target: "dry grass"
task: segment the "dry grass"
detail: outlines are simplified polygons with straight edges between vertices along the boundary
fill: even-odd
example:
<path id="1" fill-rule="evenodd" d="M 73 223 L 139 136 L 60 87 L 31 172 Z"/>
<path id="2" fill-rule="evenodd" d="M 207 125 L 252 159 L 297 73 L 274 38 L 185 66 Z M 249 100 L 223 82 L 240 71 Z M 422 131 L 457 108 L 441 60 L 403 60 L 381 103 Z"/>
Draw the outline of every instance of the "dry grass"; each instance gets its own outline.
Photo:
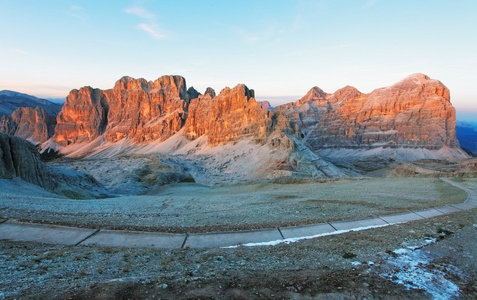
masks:
<path id="1" fill-rule="evenodd" d="M 464 186 L 477 191 L 477 178 L 455 178 L 452 180 Z"/>

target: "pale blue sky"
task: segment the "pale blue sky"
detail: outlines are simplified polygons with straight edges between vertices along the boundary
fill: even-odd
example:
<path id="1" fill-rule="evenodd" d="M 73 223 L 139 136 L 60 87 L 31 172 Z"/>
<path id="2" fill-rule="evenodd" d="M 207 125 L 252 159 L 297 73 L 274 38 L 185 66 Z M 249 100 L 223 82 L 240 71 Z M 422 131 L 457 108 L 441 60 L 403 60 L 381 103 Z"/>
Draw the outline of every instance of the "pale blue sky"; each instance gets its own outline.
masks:
<path id="1" fill-rule="evenodd" d="M 275 104 L 298 99 L 315 85 L 330 93 L 348 84 L 364 92 L 392 84 L 410 74 L 420 72 L 440 80 L 450 88 L 452 100 L 460 119 L 477 121 L 477 0 L 387 0 L 245 1 L 180 1 L 110 1 L 0 0 L 0 90 L 8 89 L 44 97 L 65 97 L 71 89 L 87 85 L 104 89 L 111 88 L 116 80 L 125 75 L 153 80 L 162 75 L 176 74 L 184 76 L 188 84 L 203 92 L 208 85 L 218 92 L 224 87 L 244 83 L 255 90 L 258 100 L 270 100 Z"/>

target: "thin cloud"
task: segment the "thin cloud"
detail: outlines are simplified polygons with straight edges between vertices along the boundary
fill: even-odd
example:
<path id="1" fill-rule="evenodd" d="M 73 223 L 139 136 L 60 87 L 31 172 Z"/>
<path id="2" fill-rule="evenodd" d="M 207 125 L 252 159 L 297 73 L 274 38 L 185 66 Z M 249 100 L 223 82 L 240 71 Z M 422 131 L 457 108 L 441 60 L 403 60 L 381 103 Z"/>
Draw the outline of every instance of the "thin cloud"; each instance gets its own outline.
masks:
<path id="1" fill-rule="evenodd" d="M 134 15 L 144 19 L 153 19 L 154 17 L 154 15 L 143 8 L 141 7 L 132 7 L 125 10 L 126 13 Z"/>
<path id="2" fill-rule="evenodd" d="M 148 33 L 150 36 L 156 39 L 162 39 L 167 38 L 165 37 L 167 36 L 160 32 L 160 30 L 157 24 L 152 23 L 152 24 L 141 23 L 137 25 L 137 28 Z"/>
<path id="3" fill-rule="evenodd" d="M 167 37 L 162 31 L 159 27 L 155 20 L 155 15 L 148 11 L 142 7 L 136 6 L 137 7 L 132 7 L 125 10 L 126 13 L 136 16 L 142 19 L 147 22 L 139 23 L 136 28 L 145 32 L 149 34 L 152 38 L 157 39 L 164 39 Z"/>

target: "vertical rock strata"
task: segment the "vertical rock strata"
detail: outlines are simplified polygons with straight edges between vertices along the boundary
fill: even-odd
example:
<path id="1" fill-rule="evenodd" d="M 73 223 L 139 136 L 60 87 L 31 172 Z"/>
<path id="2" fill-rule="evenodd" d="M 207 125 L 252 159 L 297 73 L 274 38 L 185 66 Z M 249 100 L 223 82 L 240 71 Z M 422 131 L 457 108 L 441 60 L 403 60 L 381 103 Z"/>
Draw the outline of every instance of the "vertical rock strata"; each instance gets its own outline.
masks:
<path id="1" fill-rule="evenodd" d="M 272 116 L 271 112 L 264 109 L 254 98 L 254 92 L 241 83 L 232 89 L 225 87 L 217 97 L 213 88 L 208 88 L 203 96 L 192 88 L 186 89 L 185 79 L 179 76 L 163 76 L 153 82 L 125 77 L 119 80 L 112 89 L 104 91 L 87 87 L 71 91 L 64 106 L 57 119 L 58 124 L 55 131 L 54 140 L 64 146 L 77 143 L 90 142 L 101 136 L 111 143 L 127 138 L 139 143 L 158 140 L 166 140 L 184 127 L 186 138 L 194 139 L 206 134 L 210 146 L 247 137 L 252 137 L 263 144 L 274 129 L 279 126 L 290 133 L 294 133 L 285 117 Z M 282 135 L 283 141 L 275 142 L 289 145 L 293 143 Z"/>
<path id="2" fill-rule="evenodd" d="M 259 141 L 264 143 L 273 130 L 277 127 L 277 123 L 271 112 L 262 108 L 261 104 L 254 99 L 254 91 L 249 89 L 244 84 L 240 84 L 232 89 L 228 88 L 223 89 L 218 96 L 212 98 L 209 93 L 192 101 L 189 107 L 188 118 L 185 125 L 185 134 L 191 140 L 206 134 L 207 138 L 208 144 L 215 145 L 225 142 L 232 141 L 246 137 L 252 137 Z M 280 127 L 286 130 L 289 125 L 286 121 Z"/>
<path id="3" fill-rule="evenodd" d="M 8 117 L 3 115 L 0 121 L 0 132 L 12 135 L 26 139 L 35 144 L 43 143 L 53 135 L 56 123 L 56 119 L 48 114 L 43 108 L 39 107 L 34 108 L 26 107 L 19 107 Z"/>
<path id="4" fill-rule="evenodd" d="M 71 91 L 57 119 L 58 124 L 55 131 L 54 140 L 64 146 L 71 144 L 83 142 L 90 142 L 104 134 L 105 140 L 115 142 L 124 138 L 129 138 L 136 142 L 145 142 L 159 139 L 164 140 L 175 134 L 183 127 L 186 117 L 186 111 L 189 101 L 189 96 L 187 92 L 185 79 L 180 76 L 163 76 L 154 81 L 147 82 L 143 79 L 134 79 L 126 76 L 117 81 L 113 89 L 104 91 L 87 87 Z"/>
<path id="5" fill-rule="evenodd" d="M 460 148 L 455 133 L 455 110 L 450 103 L 449 90 L 440 82 L 421 74 L 414 74 L 391 86 L 375 90 L 368 94 L 363 94 L 353 87 L 347 86 L 330 95 L 317 87 L 312 88 L 300 101 L 279 106 L 272 113 L 254 99 L 254 92 L 242 84 L 232 88 L 225 88 L 218 95 L 209 87 L 203 96 L 192 88 L 187 89 L 185 79 L 180 76 L 164 76 L 154 81 L 124 77 L 117 82 L 113 89 L 103 91 L 86 87 L 71 91 L 61 112 L 58 116 L 54 140 L 64 146 L 75 143 L 90 142 L 101 136 L 111 143 L 127 138 L 137 143 L 144 143 L 155 140 L 166 140 L 183 128 L 187 138 L 194 139 L 206 135 L 208 144 L 213 145 L 238 140 L 244 137 L 251 137 L 261 143 L 268 142 L 275 129 L 280 128 L 278 140 L 271 141 L 273 145 L 279 144 L 293 147 L 293 143 L 286 135 L 299 135 L 316 150 L 331 148 L 369 149 L 378 147 L 439 149 L 443 147 Z"/>
<path id="6" fill-rule="evenodd" d="M 363 94 L 351 87 L 346 87 L 332 94 L 323 93 L 318 88 L 314 88 L 303 98 L 297 102 L 276 107 L 276 111 L 281 111 L 301 126 L 307 140 L 314 149 L 343 148 L 366 149 L 380 147 L 391 147 L 439 149 L 445 146 L 453 148 L 460 148 L 455 133 L 456 120 L 454 107 L 451 105 L 449 91 L 440 81 L 431 79 L 424 74 L 414 74 L 391 86 L 375 90 L 369 94 Z"/>

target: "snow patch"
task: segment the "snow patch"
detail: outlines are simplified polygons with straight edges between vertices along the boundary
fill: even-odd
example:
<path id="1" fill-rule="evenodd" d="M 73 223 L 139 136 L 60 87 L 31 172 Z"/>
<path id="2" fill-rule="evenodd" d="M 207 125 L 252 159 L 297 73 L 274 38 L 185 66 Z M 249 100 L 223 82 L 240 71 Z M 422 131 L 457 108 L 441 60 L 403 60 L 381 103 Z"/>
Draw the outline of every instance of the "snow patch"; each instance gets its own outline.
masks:
<path id="1" fill-rule="evenodd" d="M 446 278 L 446 273 L 440 270 L 434 268 L 430 268 L 430 258 L 425 252 L 419 249 L 426 245 L 435 242 L 435 239 L 427 239 L 420 245 L 410 246 L 405 249 L 403 248 L 392 251 L 398 256 L 388 259 L 389 263 L 394 266 L 396 271 L 380 275 L 383 277 L 404 286 L 408 289 L 420 289 L 425 290 L 432 295 L 432 299 L 450 299 L 459 295 L 459 290 L 458 286 Z"/>
<path id="2" fill-rule="evenodd" d="M 340 230 L 329 232 L 318 234 L 316 235 L 299 237 L 277 240 L 265 242 L 251 243 L 246 243 L 246 244 L 223 247 L 221 248 L 236 248 L 242 246 L 248 247 L 265 246 L 275 246 L 283 243 L 288 244 L 298 242 L 302 240 L 311 239 L 321 237 L 346 233 L 356 231 L 360 231 L 375 228 L 379 228 L 389 226 L 389 224 L 382 225 L 377 225 L 362 227 L 344 230 Z"/>

